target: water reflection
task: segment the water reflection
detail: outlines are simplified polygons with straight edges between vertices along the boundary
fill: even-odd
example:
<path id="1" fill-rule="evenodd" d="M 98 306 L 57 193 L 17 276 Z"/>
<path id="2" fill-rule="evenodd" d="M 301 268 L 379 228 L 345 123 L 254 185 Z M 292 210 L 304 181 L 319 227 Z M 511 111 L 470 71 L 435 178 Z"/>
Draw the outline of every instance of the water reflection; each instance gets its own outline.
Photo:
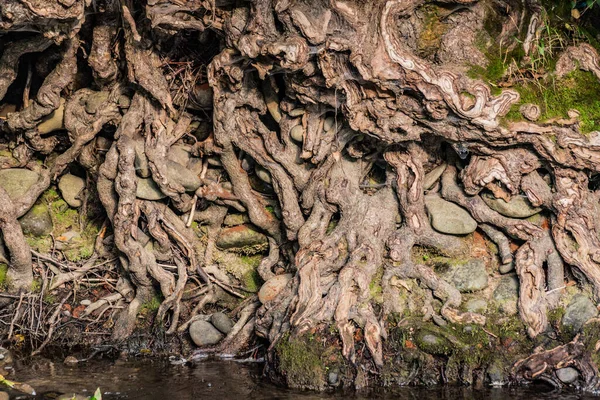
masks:
<path id="1" fill-rule="evenodd" d="M 261 365 L 219 361 L 206 361 L 193 366 L 173 365 L 160 361 L 135 361 L 101 362 L 97 361 L 68 367 L 60 363 L 38 362 L 34 364 L 17 366 L 15 378 L 32 385 L 37 391 L 37 397 L 12 395 L 11 399 L 55 399 L 62 393 L 77 393 L 91 395 L 99 385 L 102 390 L 104 399 L 182 400 L 200 399 L 237 400 L 262 399 L 339 399 L 343 398 L 360 399 L 387 399 L 444 400 L 467 399 L 477 400 L 532 399 L 566 399 L 599 398 L 575 393 L 554 393 L 543 387 L 511 388 L 490 388 L 478 391 L 463 387 L 420 388 L 404 387 L 389 391 L 377 391 L 363 394 L 331 393 L 318 394 L 284 389 L 270 384 L 261 379 Z"/>

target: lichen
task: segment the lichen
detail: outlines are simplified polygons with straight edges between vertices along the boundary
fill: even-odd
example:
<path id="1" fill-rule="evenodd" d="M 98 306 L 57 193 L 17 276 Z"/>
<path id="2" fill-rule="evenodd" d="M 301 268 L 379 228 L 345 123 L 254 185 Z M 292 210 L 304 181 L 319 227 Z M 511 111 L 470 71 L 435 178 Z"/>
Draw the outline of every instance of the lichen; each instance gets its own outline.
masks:
<path id="1" fill-rule="evenodd" d="M 279 365 L 280 371 L 285 377 L 289 386 L 294 388 L 315 389 L 322 389 L 325 385 L 325 375 L 326 369 L 325 362 L 321 358 L 323 351 L 322 345 L 311 335 L 295 338 L 285 335 L 276 346 L 276 352 L 279 359 Z"/>

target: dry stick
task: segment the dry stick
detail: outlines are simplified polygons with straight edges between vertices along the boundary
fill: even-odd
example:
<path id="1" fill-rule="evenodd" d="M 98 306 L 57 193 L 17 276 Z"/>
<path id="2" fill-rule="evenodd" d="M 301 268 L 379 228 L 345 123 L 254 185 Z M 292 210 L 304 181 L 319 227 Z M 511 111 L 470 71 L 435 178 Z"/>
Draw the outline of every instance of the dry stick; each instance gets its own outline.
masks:
<path id="1" fill-rule="evenodd" d="M 8 335 L 8 339 L 9 341 L 12 337 L 14 326 L 19 314 L 23 299 L 24 294 L 23 291 L 20 295 L 19 302 L 15 313 L 11 321 L 11 322 Z"/>
<path id="2" fill-rule="evenodd" d="M 50 290 L 56 289 L 59 286 L 69 281 L 78 279 L 90 271 L 109 263 L 114 261 L 118 258 L 112 258 L 98 264 L 94 264 L 89 262 L 85 265 L 78 269 L 70 272 L 64 273 L 56 277 L 56 281 L 51 285 Z"/>
<path id="3" fill-rule="evenodd" d="M 54 312 L 49 321 L 49 330 L 46 338 L 39 348 L 31 353 L 31 356 L 34 356 L 40 353 L 41 351 L 50 341 L 56 325 L 56 321 L 58 317 L 63 306 L 66 302 L 71 296 L 73 292 L 69 292 L 63 299 Z"/>
<path id="4" fill-rule="evenodd" d="M 191 208 L 187 223 L 186 222 L 186 227 L 190 227 L 194 219 L 194 215 L 196 210 L 198 196 L 195 193 L 192 199 L 192 208 Z"/>

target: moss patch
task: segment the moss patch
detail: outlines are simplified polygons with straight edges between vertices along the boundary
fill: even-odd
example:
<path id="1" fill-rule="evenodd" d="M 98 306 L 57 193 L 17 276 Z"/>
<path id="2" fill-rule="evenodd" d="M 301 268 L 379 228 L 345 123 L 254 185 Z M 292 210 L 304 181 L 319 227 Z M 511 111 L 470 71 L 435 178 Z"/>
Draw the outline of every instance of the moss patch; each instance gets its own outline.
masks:
<path id="1" fill-rule="evenodd" d="M 304 337 L 296 338 L 285 337 L 277 344 L 276 349 L 280 364 L 280 371 L 286 378 L 287 382 L 290 387 L 310 389 L 322 389 L 325 385 L 325 364 L 321 358 L 323 351 L 322 347 L 319 342 L 309 335 Z"/>
<path id="2" fill-rule="evenodd" d="M 8 265 L 3 263 L 0 263 L 0 289 L 2 290 L 6 290 L 7 284 L 7 277 Z"/>

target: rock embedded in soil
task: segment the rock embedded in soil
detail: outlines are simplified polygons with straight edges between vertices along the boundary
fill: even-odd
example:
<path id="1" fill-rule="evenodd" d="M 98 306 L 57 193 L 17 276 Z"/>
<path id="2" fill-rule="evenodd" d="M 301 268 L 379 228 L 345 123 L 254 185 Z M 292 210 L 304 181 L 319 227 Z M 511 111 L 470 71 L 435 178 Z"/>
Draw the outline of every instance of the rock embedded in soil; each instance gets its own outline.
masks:
<path id="1" fill-rule="evenodd" d="M 148 160 L 145 154 L 144 141 L 140 139 L 134 141 L 135 158 L 134 166 L 135 164 L 136 173 L 142 178 L 148 178 L 151 174 L 150 169 L 148 164 Z"/>
<path id="2" fill-rule="evenodd" d="M 461 292 L 472 292 L 484 289 L 488 284 L 488 275 L 483 261 L 479 259 L 473 259 L 461 264 L 454 265 L 443 275 L 444 279 L 453 285 Z"/>
<path id="3" fill-rule="evenodd" d="M 85 186 L 85 181 L 83 178 L 70 174 L 64 174 L 60 179 L 58 183 L 58 187 L 61 193 L 63 198 L 68 205 L 74 208 L 78 208 L 82 205 L 82 201 L 79 197 Z"/>
<path id="4" fill-rule="evenodd" d="M 447 163 L 442 163 L 442 164 L 436 167 L 426 174 L 423 181 L 423 188 L 426 190 L 430 190 L 441 176 L 447 167 Z"/>
<path id="5" fill-rule="evenodd" d="M 221 312 L 218 312 L 211 315 L 211 322 L 218 330 L 224 334 L 228 334 L 230 332 L 234 325 L 233 321 L 225 314 Z"/>
<path id="6" fill-rule="evenodd" d="M 230 227 L 241 225 L 249 222 L 249 218 L 248 218 L 247 214 L 228 214 L 225 218 L 223 225 Z"/>
<path id="7" fill-rule="evenodd" d="M 45 236 L 50 234 L 53 230 L 52 220 L 49 213 L 48 206 L 45 204 L 37 204 L 32 207 L 24 216 L 19 219 L 19 222 L 24 233 L 29 235 L 38 236 Z"/>
<path id="8" fill-rule="evenodd" d="M 281 274 L 283 275 L 278 275 L 270 279 L 264 283 L 259 291 L 258 296 L 260 302 L 264 304 L 276 298 L 286 286 L 292 278 L 292 274 Z"/>
<path id="9" fill-rule="evenodd" d="M 7 169 L 0 170 L 0 185 L 7 193 L 12 201 L 17 200 L 26 194 L 30 187 L 37 182 L 39 178 L 39 174 L 30 170 L 22 168 L 13 168 Z"/>
<path id="10" fill-rule="evenodd" d="M 519 293 L 519 282 L 516 275 L 507 275 L 502 277 L 493 294 L 493 298 L 497 305 L 500 312 L 506 313 L 508 315 L 515 315 L 517 312 L 517 304 Z"/>
<path id="11" fill-rule="evenodd" d="M 527 218 L 540 212 L 541 208 L 537 207 L 533 207 L 525 197 L 519 195 L 513 196 L 509 202 L 502 199 L 495 198 L 491 193 L 485 193 L 480 196 L 488 206 L 492 209 L 505 216 L 515 218 Z"/>
<path id="12" fill-rule="evenodd" d="M 589 319 L 596 317 L 599 312 L 593 302 L 585 295 L 580 293 L 575 295 L 565 309 L 565 312 L 562 319 L 562 325 L 573 332 L 579 331 Z"/>
<path id="13" fill-rule="evenodd" d="M 165 198 L 166 196 L 159 188 L 154 181 L 150 178 L 143 178 L 137 180 L 136 197 L 147 200 L 159 200 Z"/>
<path id="14" fill-rule="evenodd" d="M 444 338 L 437 335 L 432 332 L 426 331 L 420 331 L 416 337 L 417 343 L 419 348 L 425 352 L 434 355 L 445 355 L 449 354 L 452 350 L 452 345 Z"/>
<path id="15" fill-rule="evenodd" d="M 201 183 L 200 179 L 193 172 L 189 170 L 184 166 L 176 162 L 169 160 L 167 163 L 167 178 L 176 182 L 185 188 L 186 191 L 193 192 L 197 190 L 200 187 Z"/>
<path id="16" fill-rule="evenodd" d="M 477 223 L 466 210 L 453 203 L 447 201 L 436 195 L 429 195 L 425 197 L 425 202 L 432 226 L 436 230 L 442 233 L 457 235 L 462 235 L 469 234 L 475 231 L 477 227 Z"/>
<path id="17" fill-rule="evenodd" d="M 466 311 L 476 313 L 485 313 L 487 310 L 487 304 L 486 300 L 479 298 L 469 299 L 465 304 L 465 307 Z"/>
<path id="18" fill-rule="evenodd" d="M 566 367 L 566 368 L 557 369 L 556 374 L 559 380 L 564 383 L 569 384 L 575 382 L 579 377 L 579 372 L 574 368 L 570 367 Z"/>
<path id="19" fill-rule="evenodd" d="M 186 167 L 190 159 L 190 147 L 183 145 L 177 144 L 170 147 L 167 157 L 170 160 Z"/>
<path id="20" fill-rule="evenodd" d="M 201 321 L 196 321 L 190 325 L 189 329 L 189 333 L 193 341 L 197 346 L 202 347 L 207 346 L 214 345 L 220 342 L 223 338 L 223 334 L 209 322 L 199 320 Z"/>
<path id="21" fill-rule="evenodd" d="M 257 231 L 250 225 L 239 225 L 233 227 L 222 229 L 222 230 L 217 238 L 216 244 L 219 248 L 224 249 L 241 248 L 267 244 L 268 240 L 265 235 Z"/>

